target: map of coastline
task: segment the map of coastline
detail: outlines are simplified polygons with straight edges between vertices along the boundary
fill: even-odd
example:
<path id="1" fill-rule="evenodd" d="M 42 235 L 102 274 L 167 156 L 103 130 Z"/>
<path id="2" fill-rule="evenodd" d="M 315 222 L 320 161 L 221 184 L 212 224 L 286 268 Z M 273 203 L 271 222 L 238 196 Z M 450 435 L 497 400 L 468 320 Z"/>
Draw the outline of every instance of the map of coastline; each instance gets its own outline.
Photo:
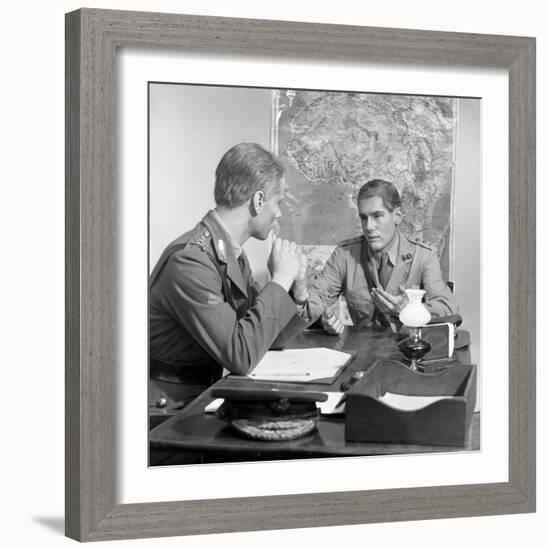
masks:
<path id="1" fill-rule="evenodd" d="M 338 242 L 361 233 L 355 202 L 358 189 L 370 179 L 381 178 L 393 182 L 401 193 L 405 221 L 399 227 L 404 233 L 437 246 L 444 276 L 449 274 L 451 208 L 453 188 L 458 101 L 452 98 L 359 93 L 278 90 L 273 95 L 274 106 L 273 135 L 274 149 L 286 165 L 289 194 L 281 222 L 281 236 L 307 246 L 311 271 L 320 269 Z"/>

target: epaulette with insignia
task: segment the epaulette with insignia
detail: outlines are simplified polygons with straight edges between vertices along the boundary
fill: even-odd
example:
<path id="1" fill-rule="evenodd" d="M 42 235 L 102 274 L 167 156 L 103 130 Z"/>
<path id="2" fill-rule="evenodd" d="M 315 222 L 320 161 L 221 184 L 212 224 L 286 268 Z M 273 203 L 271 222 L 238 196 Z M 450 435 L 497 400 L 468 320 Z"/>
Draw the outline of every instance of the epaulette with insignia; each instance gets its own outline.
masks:
<path id="1" fill-rule="evenodd" d="M 340 241 L 337 246 L 345 246 L 358 243 L 363 241 L 365 240 L 365 236 L 363 235 L 359 235 L 354 237 Z"/>
<path id="2" fill-rule="evenodd" d="M 194 244 L 199 246 L 204 252 L 210 241 L 211 237 L 210 231 L 205 227 L 189 241 L 189 244 Z"/>
<path id="3" fill-rule="evenodd" d="M 434 246 L 429 243 L 419 238 L 411 237 L 407 237 L 407 240 L 412 243 L 418 245 L 431 251 L 434 250 Z"/>

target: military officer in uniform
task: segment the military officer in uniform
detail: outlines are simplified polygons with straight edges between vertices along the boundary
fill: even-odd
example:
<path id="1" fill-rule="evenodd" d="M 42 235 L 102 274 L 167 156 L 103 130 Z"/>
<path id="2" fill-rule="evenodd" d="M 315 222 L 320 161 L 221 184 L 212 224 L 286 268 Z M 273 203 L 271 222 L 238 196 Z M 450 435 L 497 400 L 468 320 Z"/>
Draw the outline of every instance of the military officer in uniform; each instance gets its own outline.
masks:
<path id="1" fill-rule="evenodd" d="M 397 229 L 403 217 L 399 193 L 392 183 L 377 178 L 363 185 L 358 194 L 357 203 L 363 234 L 339 244 L 309 289 L 308 308 L 312 320 L 322 317 L 325 330 L 332 334 L 340 334 L 343 330 L 343 323 L 337 316 L 321 316 L 326 308 L 334 303 L 341 294 L 345 296 L 351 319 L 355 325 L 369 326 L 374 323 L 384 326 L 390 326 L 395 330 L 401 328 L 397 317 L 407 301 L 405 288 L 419 287 L 425 290 L 425 304 L 434 319 L 458 313 L 456 300 L 443 280 L 436 250 L 428 244 L 407 237 Z"/>
<path id="2" fill-rule="evenodd" d="M 251 237 L 266 240 L 281 214 L 280 208 L 285 194 L 284 168 L 277 158 L 257 144 L 243 143 L 230 149 L 222 158 L 216 170 L 214 195 L 217 208 L 207 213 L 195 227 L 171 243 L 162 254 L 150 277 L 150 406 L 180 408 L 222 376 L 223 369 L 236 374 L 248 374 L 272 345 L 280 346 L 286 337 L 293 336 L 309 324 L 303 303 L 294 300 L 288 293 L 297 277 L 305 277 L 306 261 L 296 244 L 276 239 L 269 260 L 271 281 L 262 289 L 254 282 L 248 260 L 241 246 Z"/>

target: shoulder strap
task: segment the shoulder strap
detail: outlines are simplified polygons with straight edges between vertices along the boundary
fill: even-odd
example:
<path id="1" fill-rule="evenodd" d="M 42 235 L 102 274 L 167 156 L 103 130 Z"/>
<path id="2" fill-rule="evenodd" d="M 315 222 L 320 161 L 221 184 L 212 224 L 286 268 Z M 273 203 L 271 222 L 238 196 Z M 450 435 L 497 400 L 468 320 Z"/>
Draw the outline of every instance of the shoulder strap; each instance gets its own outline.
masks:
<path id="1" fill-rule="evenodd" d="M 365 240 L 365 236 L 363 235 L 359 235 L 354 237 L 343 240 L 339 242 L 338 242 L 337 246 L 345 246 L 358 243 L 363 241 Z"/>
<path id="2" fill-rule="evenodd" d="M 165 250 L 156 265 L 153 271 L 150 276 L 149 283 L 149 288 L 151 288 L 156 281 L 162 270 L 172 255 L 177 252 L 184 249 L 187 245 L 187 242 L 177 244 Z"/>
<path id="3" fill-rule="evenodd" d="M 222 282 L 222 289 L 225 299 L 231 306 L 234 310 L 236 308 L 230 288 L 229 280 L 225 271 L 225 270 L 212 253 L 205 250 L 206 255 L 209 257 L 219 274 Z M 165 251 L 161 259 L 157 264 L 150 278 L 150 288 L 153 285 L 164 267 L 172 255 L 186 248 L 189 243 L 185 242 L 174 245 Z"/>

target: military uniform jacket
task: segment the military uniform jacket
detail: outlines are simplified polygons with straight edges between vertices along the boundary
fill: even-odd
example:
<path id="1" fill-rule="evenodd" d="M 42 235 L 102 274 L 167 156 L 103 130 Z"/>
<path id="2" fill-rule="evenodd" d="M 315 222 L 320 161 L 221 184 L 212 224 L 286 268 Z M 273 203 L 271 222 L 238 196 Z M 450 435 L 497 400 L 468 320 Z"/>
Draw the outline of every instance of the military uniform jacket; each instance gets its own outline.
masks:
<path id="1" fill-rule="evenodd" d="M 247 262 L 243 273 L 231 248 L 226 233 L 210 211 L 196 227 L 171 243 L 163 253 L 150 277 L 150 359 L 176 366 L 194 368 L 225 368 L 234 373 L 245 374 L 254 367 L 272 345 L 277 336 L 285 337 L 284 328 L 288 327 L 292 336 L 308 325 L 298 317 L 296 306 L 287 292 L 278 284 L 270 282 L 262 290 L 256 285 Z"/>
<path id="2" fill-rule="evenodd" d="M 368 243 L 363 235 L 343 242 L 334 251 L 322 271 L 315 279 L 309 290 L 309 309 L 312 320 L 318 318 L 322 313 L 325 305 L 332 305 L 342 293 L 346 300 L 351 319 L 356 326 L 372 321 L 375 309 L 370 292 L 373 287 L 379 286 L 377 266 L 369 252 Z M 425 305 L 432 315 L 432 319 L 457 313 L 458 309 L 455 299 L 442 277 L 436 250 L 427 244 L 415 241 L 398 232 L 399 239 L 396 263 L 393 267 L 385 290 L 394 295 L 399 294 L 399 284 L 408 289 L 416 285 L 425 290 Z"/>

